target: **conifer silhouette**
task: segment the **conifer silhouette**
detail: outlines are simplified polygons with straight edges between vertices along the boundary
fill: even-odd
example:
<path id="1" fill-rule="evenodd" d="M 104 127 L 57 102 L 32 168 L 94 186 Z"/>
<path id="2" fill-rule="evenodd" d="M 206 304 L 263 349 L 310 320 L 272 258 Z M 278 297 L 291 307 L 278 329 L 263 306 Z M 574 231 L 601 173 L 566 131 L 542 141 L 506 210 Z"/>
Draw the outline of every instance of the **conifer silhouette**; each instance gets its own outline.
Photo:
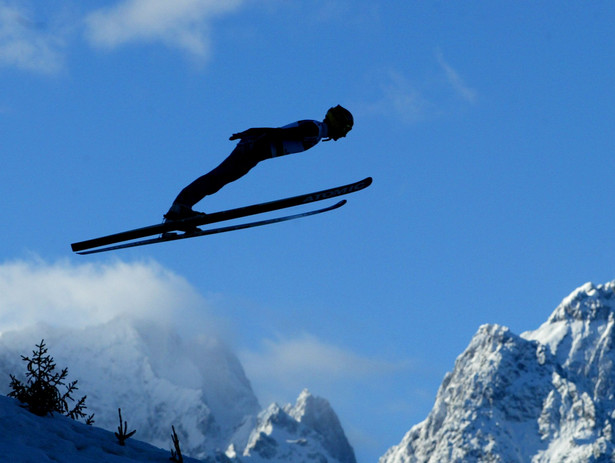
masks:
<path id="1" fill-rule="evenodd" d="M 44 416 L 57 412 L 76 420 L 80 418 L 85 418 L 88 425 L 94 423 L 93 414 L 86 418 L 85 410 L 87 408 L 85 404 L 86 396 L 78 400 L 72 410 L 67 402 L 74 401 L 72 394 L 78 389 L 76 380 L 71 382 L 65 383 L 69 370 L 65 368 L 58 373 L 53 358 L 48 354 L 48 350 L 43 339 L 33 352 L 31 357 L 21 356 L 22 360 L 27 362 L 26 380 L 25 384 L 18 380 L 14 375 L 10 374 L 11 381 L 10 386 L 12 390 L 8 395 L 27 405 L 29 411 L 39 416 Z M 62 394 L 59 389 L 62 385 L 67 390 Z"/>

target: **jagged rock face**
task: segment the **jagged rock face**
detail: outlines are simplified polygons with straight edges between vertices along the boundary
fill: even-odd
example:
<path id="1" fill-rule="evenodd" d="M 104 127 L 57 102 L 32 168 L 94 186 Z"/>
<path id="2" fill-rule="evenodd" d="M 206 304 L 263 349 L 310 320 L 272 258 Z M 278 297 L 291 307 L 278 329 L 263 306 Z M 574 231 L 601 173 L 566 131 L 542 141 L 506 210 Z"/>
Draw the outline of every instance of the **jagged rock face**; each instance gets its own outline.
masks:
<path id="1" fill-rule="evenodd" d="M 518 455 L 523 452 L 518 441 L 522 437 L 524 448 L 536 449 L 540 444 L 537 419 L 540 415 L 543 401 L 548 396 L 550 389 L 548 385 L 557 367 L 551 356 L 539 344 L 526 341 L 497 325 L 484 325 L 479 330 L 464 353 L 457 359 L 454 370 L 446 375 L 438 393 L 435 405 L 427 420 L 411 429 L 399 446 L 390 450 L 380 461 L 388 463 L 463 461 L 508 461 L 506 455 Z M 511 461 L 525 461 L 517 458 Z"/>
<path id="2" fill-rule="evenodd" d="M 586 381 L 585 385 L 590 391 L 594 400 L 612 408 L 615 390 L 615 379 L 613 365 L 615 358 L 613 347 L 615 336 L 614 326 L 615 322 L 615 282 L 604 285 L 596 286 L 589 283 L 576 290 L 558 306 L 546 323 L 536 330 L 522 335 L 527 339 L 534 339 L 548 346 L 559 362 L 569 373 L 575 375 L 577 381 Z"/>
<path id="3" fill-rule="evenodd" d="M 346 438 L 337 416 L 328 402 L 324 399 L 313 396 L 305 389 L 299 397 L 295 405 L 288 405 L 282 408 L 274 404 L 261 413 L 244 449 L 241 458 L 250 461 L 266 460 L 272 462 L 323 462 L 336 461 L 342 463 L 356 463 L 354 453 Z M 236 449 L 232 448 L 227 454 L 232 456 L 236 455 Z"/>
<path id="4" fill-rule="evenodd" d="M 439 390 L 434 407 L 425 421 L 413 427 L 398 445 L 392 448 L 381 458 L 380 463 L 473 461 L 512 462 L 562 462 L 609 461 L 614 452 L 612 437 L 613 409 L 612 341 L 615 297 L 612 284 L 601 286 L 585 285 L 563 301 L 546 323 L 537 330 L 518 336 L 498 325 L 486 325 L 481 327 L 466 350 L 456 361 L 454 370 L 447 374 Z"/>
<path id="5" fill-rule="evenodd" d="M 304 426 L 314 431 L 318 435 L 324 449 L 328 451 L 329 455 L 341 463 L 356 463 L 354 452 L 346 437 L 340 422 L 336 414 L 326 399 L 313 396 L 305 389 L 300 395 L 294 406 L 287 405 L 285 409 L 286 413 Z"/>
<path id="6" fill-rule="evenodd" d="M 610 460 L 615 451 L 613 444 L 612 433 L 615 415 L 615 380 L 613 366 L 615 355 L 613 348 L 615 312 L 615 281 L 604 285 L 585 284 L 563 300 L 546 322 L 535 331 L 524 333 L 523 338 L 537 341 L 547 346 L 565 373 L 565 380 L 554 380 L 552 393 L 544 406 L 544 411 L 540 421 L 544 439 L 549 445 L 538 461 L 563 461 L 561 449 L 568 447 L 568 461 L 579 461 Z"/>

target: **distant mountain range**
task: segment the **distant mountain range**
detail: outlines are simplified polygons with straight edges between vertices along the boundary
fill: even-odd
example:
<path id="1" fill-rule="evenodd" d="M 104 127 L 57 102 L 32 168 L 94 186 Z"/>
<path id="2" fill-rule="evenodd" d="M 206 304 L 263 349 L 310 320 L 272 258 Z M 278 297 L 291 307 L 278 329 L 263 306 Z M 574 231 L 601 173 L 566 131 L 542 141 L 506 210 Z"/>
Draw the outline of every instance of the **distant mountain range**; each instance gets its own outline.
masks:
<path id="1" fill-rule="evenodd" d="M 80 395 L 87 393 L 88 413 L 95 412 L 96 425 L 114 432 L 118 424 L 117 410 L 120 406 L 130 429 L 138 430 L 132 441 L 142 440 L 162 449 L 170 448 L 170 425 L 176 427 L 185 454 L 203 461 L 226 463 L 253 462 L 356 463 L 354 452 L 334 411 L 326 400 L 302 391 L 295 405 L 271 405 L 262 410 L 238 359 L 220 340 L 209 337 L 187 343 L 174 332 L 157 324 L 117 319 L 106 324 L 79 330 L 36 326 L 24 331 L 5 333 L 0 337 L 0 378 L 25 370 L 20 354 L 29 354 L 43 336 L 58 366 L 69 366 L 69 379 L 79 379 Z M 425 420 L 410 429 L 399 444 L 390 448 L 378 463 L 451 462 L 615 462 L 613 426 L 615 421 L 615 282 L 602 285 L 585 284 L 566 297 L 542 326 L 519 336 L 499 325 L 482 325 L 442 382 L 433 408 Z M 48 439 L 87 441 L 68 453 L 71 462 L 93 461 L 80 455 L 99 452 L 90 448 L 97 439 L 109 440 L 112 435 L 92 427 L 90 433 L 58 416 L 61 429 L 54 438 L 43 432 L 51 421 L 36 424 L 7 398 L 0 400 L 0 440 L 6 455 L 31 455 L 22 461 L 35 461 L 31 456 L 55 447 Z M 137 443 L 129 452 L 134 461 L 149 461 L 136 451 L 150 452 L 149 447 Z M 20 435 L 43 436 L 31 439 L 11 439 L 17 425 Z M 120 453 L 105 442 L 100 452 Z M 0 392 L 8 393 L 8 380 L 0 383 Z"/>

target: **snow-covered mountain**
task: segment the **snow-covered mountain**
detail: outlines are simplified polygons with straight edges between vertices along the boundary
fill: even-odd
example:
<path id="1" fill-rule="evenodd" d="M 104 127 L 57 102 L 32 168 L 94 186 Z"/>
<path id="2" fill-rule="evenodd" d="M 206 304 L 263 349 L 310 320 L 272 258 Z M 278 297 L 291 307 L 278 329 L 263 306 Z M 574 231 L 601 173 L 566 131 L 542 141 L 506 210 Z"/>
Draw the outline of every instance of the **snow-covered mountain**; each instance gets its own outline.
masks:
<path id="1" fill-rule="evenodd" d="M 314 461 L 321 462 L 334 461 L 342 463 L 356 463 L 354 453 L 345 436 L 339 420 L 327 401 L 324 399 L 312 396 L 308 391 L 304 389 L 294 406 L 289 404 L 282 408 L 275 403 L 270 406 L 259 415 L 255 426 L 251 432 L 245 445 L 239 445 L 244 449 L 241 454 L 241 458 L 250 457 L 250 461 L 285 462 L 307 462 Z M 226 455 L 235 456 L 236 452 L 234 446 Z"/>
<path id="2" fill-rule="evenodd" d="M 456 361 L 453 371 L 447 374 L 438 392 L 434 406 L 426 420 L 412 427 L 399 444 L 393 447 L 380 459 L 380 463 L 439 462 L 612 462 L 615 458 L 613 427 L 615 420 L 615 349 L 615 282 L 602 285 L 585 284 L 564 299 L 545 323 L 536 330 L 517 335 L 503 326 L 483 325 Z"/>
<path id="3" fill-rule="evenodd" d="M 59 367 L 69 366 L 69 379 L 79 379 L 78 395 L 87 394 L 88 413 L 96 412 L 95 425 L 114 432 L 118 424 L 117 409 L 121 407 L 129 428 L 138 430 L 128 447 L 119 449 L 111 433 L 57 416 L 41 418 L 30 414 L 11 399 L 0 397 L 0 458 L 17 463 L 43 461 L 41 454 L 53 461 L 77 463 L 88 461 L 168 461 L 171 424 L 178 430 L 184 454 L 212 463 L 264 463 L 299 462 L 357 463 L 339 420 L 327 401 L 303 391 L 294 405 L 271 405 L 262 410 L 238 359 L 224 343 L 211 336 L 185 341 L 169 328 L 157 323 L 118 318 L 101 325 L 78 329 L 41 326 L 0 334 L 0 394 L 9 392 L 9 372 L 18 375 L 26 368 L 19 355 L 28 354 L 43 337 Z M 566 297 L 542 326 L 535 330 L 518 335 L 499 325 L 482 325 L 442 383 L 431 412 L 380 459 L 380 463 L 441 462 L 615 462 L 615 347 L 615 282 L 602 285 L 585 284 Z M 138 441 L 144 441 L 165 450 L 158 450 Z"/>
<path id="4" fill-rule="evenodd" d="M 211 336 L 186 342 L 172 330 L 155 323 L 117 318 L 105 324 L 82 329 L 36 326 L 26 330 L 3 333 L 0 337 L 0 393 L 9 393 L 9 372 L 19 377 L 26 369 L 19 355 L 30 355 L 35 345 L 43 338 L 58 367 L 69 367 L 69 380 L 77 379 L 79 388 L 75 396 L 87 395 L 87 414 L 95 413 L 95 425 L 115 432 L 119 423 L 117 411 L 121 407 L 123 419 L 137 432 L 134 438 L 164 449 L 170 448 L 170 428 L 174 426 L 180 438 L 184 454 L 200 459 L 220 457 L 225 454 L 240 462 L 267 462 L 288 461 L 287 456 L 292 455 L 294 461 L 309 462 L 355 463 L 354 453 L 334 412 L 326 401 L 303 391 L 295 405 L 282 408 L 274 404 L 262 411 L 239 361 L 229 348 Z"/>

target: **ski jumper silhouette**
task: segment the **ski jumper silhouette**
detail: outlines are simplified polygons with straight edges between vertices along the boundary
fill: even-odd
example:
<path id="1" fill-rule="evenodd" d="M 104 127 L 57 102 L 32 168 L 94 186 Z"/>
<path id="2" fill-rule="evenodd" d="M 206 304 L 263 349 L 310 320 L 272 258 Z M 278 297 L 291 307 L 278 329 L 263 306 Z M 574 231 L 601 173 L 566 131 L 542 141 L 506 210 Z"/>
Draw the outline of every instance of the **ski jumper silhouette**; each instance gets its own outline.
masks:
<path id="1" fill-rule="evenodd" d="M 232 135 L 229 140 L 240 140 L 238 144 L 228 157 L 219 165 L 208 173 L 198 178 L 181 191 L 164 217 L 166 221 L 178 220 L 204 214 L 192 210 L 192 207 L 206 196 L 214 194 L 227 184 L 236 180 L 245 175 L 260 162 L 267 159 L 304 151 L 311 148 L 321 141 L 336 140 L 345 136 L 352 128 L 354 121 L 352 114 L 344 108 L 339 105 L 328 110 L 323 121 L 309 120 L 301 120 L 279 128 L 253 128 Z"/>

